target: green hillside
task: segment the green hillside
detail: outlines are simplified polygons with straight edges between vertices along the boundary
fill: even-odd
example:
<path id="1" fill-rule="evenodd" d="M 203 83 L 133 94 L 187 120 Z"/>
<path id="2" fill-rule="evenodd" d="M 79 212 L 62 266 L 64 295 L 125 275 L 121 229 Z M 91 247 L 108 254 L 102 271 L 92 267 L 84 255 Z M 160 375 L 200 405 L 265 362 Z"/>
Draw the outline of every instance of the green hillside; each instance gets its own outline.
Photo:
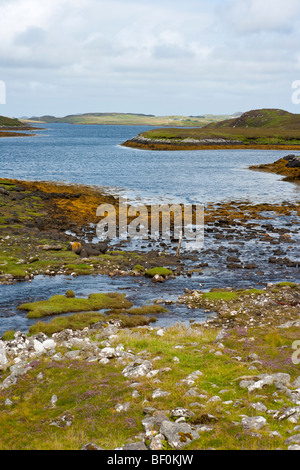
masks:
<path id="1" fill-rule="evenodd" d="M 241 115 L 241 116 L 234 119 L 226 120 L 216 123 L 212 123 L 206 126 L 210 128 L 256 128 L 296 130 L 300 130 L 300 114 L 293 114 L 283 110 L 277 109 L 261 109 L 249 111 Z"/>
<path id="2" fill-rule="evenodd" d="M 23 124 L 17 119 L 10 118 L 2 116 L 0 116 L 0 127 L 23 127 Z"/>
<path id="3" fill-rule="evenodd" d="M 152 126 L 156 127 L 159 126 L 192 127 L 200 127 L 227 119 L 231 118 L 233 116 L 221 115 L 210 115 L 188 116 L 173 115 L 169 116 L 158 116 L 142 114 L 126 113 L 86 113 L 84 114 L 68 115 L 64 117 L 49 116 L 33 117 L 27 120 L 27 122 L 63 123 L 86 125 L 123 125 Z"/>

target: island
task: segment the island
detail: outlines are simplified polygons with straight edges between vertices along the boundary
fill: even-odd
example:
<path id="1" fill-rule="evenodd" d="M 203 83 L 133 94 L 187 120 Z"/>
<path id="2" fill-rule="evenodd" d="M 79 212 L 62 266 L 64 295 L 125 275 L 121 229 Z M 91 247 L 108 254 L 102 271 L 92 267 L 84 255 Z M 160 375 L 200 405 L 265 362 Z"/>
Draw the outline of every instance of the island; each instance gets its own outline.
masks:
<path id="1" fill-rule="evenodd" d="M 141 133 L 132 139 L 125 142 L 121 145 L 128 147 L 149 150 L 195 150 L 218 149 L 249 149 L 280 150 L 300 150 L 300 115 L 290 113 L 286 111 L 278 109 L 260 109 L 247 112 L 238 117 L 208 124 L 202 127 L 185 129 L 173 128 L 154 129 Z"/>

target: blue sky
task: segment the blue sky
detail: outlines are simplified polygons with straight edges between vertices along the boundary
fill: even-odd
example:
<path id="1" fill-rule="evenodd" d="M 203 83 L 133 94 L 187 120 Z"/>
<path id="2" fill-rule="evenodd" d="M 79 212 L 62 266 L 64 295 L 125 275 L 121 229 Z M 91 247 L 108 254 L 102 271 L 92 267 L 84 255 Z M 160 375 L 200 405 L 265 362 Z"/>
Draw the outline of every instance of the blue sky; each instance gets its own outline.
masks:
<path id="1" fill-rule="evenodd" d="M 0 79 L 6 83 L 6 104 L 0 104 L 0 114 L 14 116 L 53 114 L 57 116 L 88 112 L 135 112 L 160 115 L 178 114 L 195 115 L 208 113 L 226 114 L 264 107 L 285 109 L 300 114 L 300 106 L 292 103 L 292 83 L 300 78 L 300 0 L 162 0 L 0 0 Z"/>

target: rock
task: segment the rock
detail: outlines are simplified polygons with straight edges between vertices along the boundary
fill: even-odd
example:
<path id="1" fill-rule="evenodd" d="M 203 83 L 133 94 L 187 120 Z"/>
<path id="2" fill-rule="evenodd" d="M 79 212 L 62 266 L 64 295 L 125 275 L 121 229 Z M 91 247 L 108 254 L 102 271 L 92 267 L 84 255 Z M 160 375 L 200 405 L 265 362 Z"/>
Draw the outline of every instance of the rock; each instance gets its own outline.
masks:
<path id="1" fill-rule="evenodd" d="M 293 388 L 300 388 L 300 376 L 298 376 L 298 378 L 293 381 L 291 385 L 292 385 Z"/>
<path id="2" fill-rule="evenodd" d="M 273 418 L 279 421 L 282 421 L 291 417 L 296 414 L 299 414 L 300 412 L 300 407 L 287 407 L 283 408 L 274 414 Z"/>
<path id="3" fill-rule="evenodd" d="M 150 361 L 146 360 L 145 361 L 141 360 L 136 360 L 128 365 L 122 372 L 123 376 L 129 378 L 133 378 L 145 376 L 146 374 L 152 370 L 152 365 Z"/>
<path id="4" fill-rule="evenodd" d="M 170 393 L 166 391 L 164 391 L 160 389 L 157 389 L 153 392 L 152 397 L 154 399 L 164 397 L 170 395 Z"/>
<path id="5" fill-rule="evenodd" d="M 6 347 L 5 342 L 0 340 L 0 370 L 4 370 L 5 369 L 8 362 L 6 354 Z"/>
<path id="6" fill-rule="evenodd" d="M 111 359 L 115 357 L 116 356 L 116 352 L 115 348 L 110 347 L 106 347 L 102 349 L 100 355 L 109 359 Z"/>
<path id="7" fill-rule="evenodd" d="M 145 418 L 142 420 L 142 424 L 144 428 L 146 437 L 152 437 L 153 433 L 157 433 L 159 430 L 161 426 L 164 421 L 169 421 L 169 420 L 166 414 L 162 411 L 155 411 L 153 415 L 154 416 L 149 416 Z"/>
<path id="8" fill-rule="evenodd" d="M 265 418 L 261 416 L 256 416 L 258 417 L 243 417 L 241 423 L 245 430 L 259 430 L 266 426 L 267 422 Z"/>
<path id="9" fill-rule="evenodd" d="M 165 332 L 165 330 L 163 329 L 159 329 L 156 334 L 159 336 L 162 336 L 160 337 L 164 336 Z"/>
<path id="10" fill-rule="evenodd" d="M 160 274 L 156 274 L 152 277 L 151 281 L 154 283 L 163 283 L 165 282 L 165 278 L 164 277 L 159 275 Z"/>
<path id="11" fill-rule="evenodd" d="M 141 441 L 139 442 L 126 444 L 122 449 L 122 450 L 129 451 L 135 450 L 138 451 L 144 451 L 148 450 L 148 449 L 143 441 Z"/>
<path id="12" fill-rule="evenodd" d="M 42 343 L 43 348 L 46 350 L 50 350 L 55 348 L 56 346 L 56 344 L 54 340 L 52 339 L 48 339 Z"/>
<path id="13" fill-rule="evenodd" d="M 294 435 L 285 440 L 284 443 L 285 444 L 287 445 L 294 444 L 300 445 L 300 434 L 295 434 L 297 435 Z"/>
<path id="14" fill-rule="evenodd" d="M 183 408 L 176 408 L 171 411 L 171 417 L 174 418 L 179 418 L 181 417 L 186 418 L 190 418 L 196 415 L 191 411 L 187 409 Z"/>
<path id="15" fill-rule="evenodd" d="M 151 443 L 150 441 L 149 449 L 153 451 L 158 450 L 163 450 L 164 448 L 164 444 L 165 438 L 163 434 L 160 433 L 158 434 L 152 438 Z"/>
<path id="16" fill-rule="evenodd" d="M 116 412 L 120 413 L 123 412 L 127 412 L 129 409 L 131 405 L 131 402 L 125 402 L 127 403 L 117 405 L 116 410 Z"/>
<path id="17" fill-rule="evenodd" d="M 45 352 L 45 348 L 44 348 L 42 343 L 36 339 L 35 338 L 33 343 L 35 352 L 39 355 L 39 354 L 43 354 Z"/>
<path id="18" fill-rule="evenodd" d="M 268 409 L 267 408 L 263 403 L 257 402 L 259 403 L 254 403 L 250 406 L 254 409 L 259 412 L 264 412 Z"/>
<path id="19" fill-rule="evenodd" d="M 53 405 L 53 407 L 56 403 L 58 399 L 59 398 L 55 395 L 54 394 L 51 398 L 51 405 Z"/>
<path id="20" fill-rule="evenodd" d="M 87 443 L 89 444 L 85 444 L 81 449 L 82 450 L 105 450 L 103 449 L 97 445 L 93 443 Z"/>
<path id="21" fill-rule="evenodd" d="M 164 421 L 161 426 L 160 430 L 160 434 L 164 435 L 170 446 L 175 449 L 181 449 L 185 447 L 191 443 L 194 439 L 199 439 L 199 435 L 197 431 L 190 425 L 186 423 L 173 423 L 169 421 Z"/>

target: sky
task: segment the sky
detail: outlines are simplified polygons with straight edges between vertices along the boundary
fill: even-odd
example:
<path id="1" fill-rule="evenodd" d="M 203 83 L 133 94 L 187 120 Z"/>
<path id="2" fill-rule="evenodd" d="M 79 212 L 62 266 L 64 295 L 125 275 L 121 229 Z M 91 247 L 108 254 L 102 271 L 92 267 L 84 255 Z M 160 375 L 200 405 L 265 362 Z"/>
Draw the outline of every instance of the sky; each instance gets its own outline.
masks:
<path id="1" fill-rule="evenodd" d="M 278 108 L 300 114 L 300 105 L 292 101 L 292 84 L 300 79 L 300 0 L 59 0 L 0 0 L 0 86 L 2 83 L 2 102 L 0 92 L 0 114 L 13 117 L 51 115 L 60 116 L 89 112 L 122 112 L 167 115 L 231 114 L 261 108 Z"/>

